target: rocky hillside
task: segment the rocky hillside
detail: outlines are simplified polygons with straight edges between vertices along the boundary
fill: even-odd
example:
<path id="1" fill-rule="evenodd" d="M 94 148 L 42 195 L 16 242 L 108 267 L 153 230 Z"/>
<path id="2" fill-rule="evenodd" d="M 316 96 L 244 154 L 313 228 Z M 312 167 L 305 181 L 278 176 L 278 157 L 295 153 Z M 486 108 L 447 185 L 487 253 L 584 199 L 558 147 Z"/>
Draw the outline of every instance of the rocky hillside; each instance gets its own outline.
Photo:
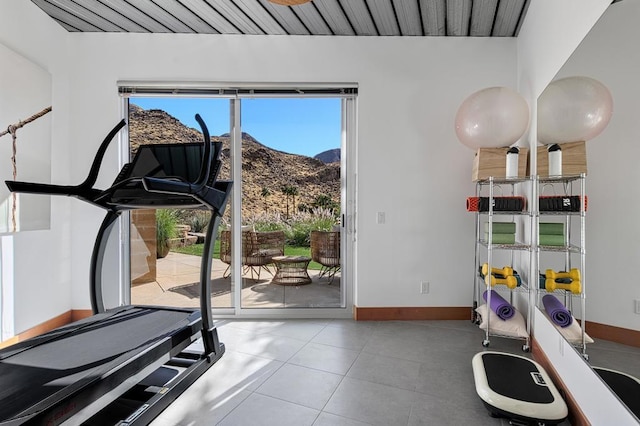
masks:
<path id="1" fill-rule="evenodd" d="M 270 148 L 243 132 L 242 164 L 243 178 L 243 217 L 248 217 L 265 212 L 280 212 L 286 215 L 287 201 L 282 189 L 287 186 L 297 189 L 298 195 L 295 196 L 295 210 L 301 205 L 310 206 L 319 195 L 329 196 L 334 202 L 339 203 L 340 191 L 340 163 L 326 164 L 319 160 L 310 157 L 282 152 Z M 188 127 L 164 111 L 158 110 L 146 110 L 131 104 L 129 125 L 130 141 L 134 152 L 140 144 L 157 143 L 167 143 L 191 141 L 202 141 L 202 136 L 199 131 Z M 230 147 L 228 134 L 219 136 L 212 136 L 212 140 L 223 142 L 221 178 L 228 178 L 230 174 Z M 290 213 L 294 211 L 292 196 L 288 198 Z"/>
<path id="2" fill-rule="evenodd" d="M 336 148 L 334 149 L 328 150 L 320 153 L 314 156 L 314 158 L 322 161 L 326 163 L 340 162 L 341 158 L 341 152 L 340 148 Z"/>

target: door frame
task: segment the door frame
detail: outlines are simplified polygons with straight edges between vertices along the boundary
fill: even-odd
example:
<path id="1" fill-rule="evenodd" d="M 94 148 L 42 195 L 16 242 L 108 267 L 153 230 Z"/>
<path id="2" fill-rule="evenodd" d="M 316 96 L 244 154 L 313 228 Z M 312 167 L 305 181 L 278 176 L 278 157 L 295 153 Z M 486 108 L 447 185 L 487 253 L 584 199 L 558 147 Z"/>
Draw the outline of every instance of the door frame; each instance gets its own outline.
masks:
<path id="1" fill-rule="evenodd" d="M 156 96 L 211 97 L 227 98 L 230 102 L 230 124 L 232 176 L 234 183 L 232 191 L 231 218 L 233 258 L 238 260 L 241 255 L 241 201 L 242 197 L 241 166 L 241 98 L 246 97 L 293 97 L 293 92 L 300 93 L 299 97 L 332 97 L 341 98 L 341 197 L 342 231 L 346 238 L 341 238 L 341 284 L 343 288 L 341 295 L 343 308 L 243 308 L 241 304 L 241 284 L 234 277 L 241 277 L 241 266 L 239 262 L 232 262 L 231 286 L 233 293 L 234 306 L 230 308 L 213 308 L 214 315 L 219 318 L 353 318 L 353 312 L 356 276 L 356 252 L 357 234 L 356 229 L 357 191 L 357 83 L 320 84 L 307 83 L 287 85 L 283 84 L 253 83 L 231 85 L 207 83 L 163 83 L 118 81 L 119 92 L 123 99 L 122 117 L 128 119 L 128 98 Z M 131 303 L 129 219 L 123 216 L 119 225 L 122 244 L 121 257 L 122 270 L 120 291 L 122 304 Z M 119 161 L 121 168 L 129 159 L 129 136 L 121 138 Z M 282 95 L 281 90 L 290 90 L 292 94 Z M 338 93 L 335 88 L 341 88 Z"/>

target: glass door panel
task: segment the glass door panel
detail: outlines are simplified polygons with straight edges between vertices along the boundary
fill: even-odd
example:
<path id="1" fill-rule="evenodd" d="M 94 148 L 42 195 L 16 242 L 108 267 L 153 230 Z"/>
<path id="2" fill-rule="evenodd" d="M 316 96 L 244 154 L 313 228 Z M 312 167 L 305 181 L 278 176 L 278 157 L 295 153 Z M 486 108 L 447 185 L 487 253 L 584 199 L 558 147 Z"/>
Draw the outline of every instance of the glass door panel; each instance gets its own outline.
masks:
<path id="1" fill-rule="evenodd" d="M 132 210 L 130 217 L 130 254 L 131 304 L 199 307 L 199 292 L 200 266 L 204 236 L 211 214 L 203 210 L 174 209 L 170 210 Z M 223 163 L 219 179 L 229 179 L 231 174 L 228 157 L 230 145 L 229 128 L 230 118 L 228 98 L 149 97 L 130 97 L 129 102 L 129 141 L 131 159 L 141 144 L 173 143 L 203 140 L 199 126 L 194 118 L 196 113 L 200 114 L 207 125 L 212 141 L 223 141 L 223 151 L 221 155 Z M 220 254 L 220 238 L 217 239 L 212 266 L 211 300 L 213 308 L 232 308 L 234 300 L 228 268 L 230 259 Z M 230 229 L 230 208 L 228 208 L 220 226 L 220 233 Z"/>
<path id="2" fill-rule="evenodd" d="M 341 183 L 341 137 L 342 124 L 341 99 L 337 98 L 264 98 L 242 99 L 242 198 L 241 207 L 242 275 L 241 308 L 334 308 L 343 306 L 340 251 Z"/>

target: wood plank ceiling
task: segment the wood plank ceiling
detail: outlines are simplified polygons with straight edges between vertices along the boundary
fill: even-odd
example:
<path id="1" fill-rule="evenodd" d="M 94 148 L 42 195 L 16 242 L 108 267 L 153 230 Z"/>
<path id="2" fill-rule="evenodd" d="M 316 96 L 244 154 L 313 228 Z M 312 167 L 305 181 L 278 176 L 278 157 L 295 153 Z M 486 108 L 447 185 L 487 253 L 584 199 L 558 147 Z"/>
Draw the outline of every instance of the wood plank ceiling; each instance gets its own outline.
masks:
<path id="1" fill-rule="evenodd" d="M 365 36 L 461 36 L 484 37 L 516 37 L 531 0 L 314 0 L 298 6 L 281 6 L 265 0 L 31 0 L 39 7 L 67 30 L 71 32 L 199 33 L 214 34 L 281 35 Z"/>

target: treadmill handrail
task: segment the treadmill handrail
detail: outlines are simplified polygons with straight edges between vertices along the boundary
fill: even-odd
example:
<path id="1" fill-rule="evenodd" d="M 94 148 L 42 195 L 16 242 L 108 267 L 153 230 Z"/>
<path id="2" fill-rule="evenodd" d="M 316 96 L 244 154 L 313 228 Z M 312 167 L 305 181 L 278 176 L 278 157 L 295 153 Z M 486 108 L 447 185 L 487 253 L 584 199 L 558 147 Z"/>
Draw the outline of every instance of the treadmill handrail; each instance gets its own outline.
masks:
<path id="1" fill-rule="evenodd" d="M 126 122 L 123 118 L 107 135 L 99 147 L 87 177 L 78 187 L 84 189 L 88 189 L 93 188 L 97 180 L 104 156 L 108 147 L 115 136 L 126 124 Z"/>
<path id="2" fill-rule="evenodd" d="M 210 135 L 207 127 L 200 115 L 196 113 L 195 118 L 201 128 L 205 145 L 204 145 L 203 162 L 201 166 L 200 173 L 197 180 L 193 184 L 201 189 L 206 183 L 208 179 L 211 167 L 213 152 L 211 148 Z"/>

